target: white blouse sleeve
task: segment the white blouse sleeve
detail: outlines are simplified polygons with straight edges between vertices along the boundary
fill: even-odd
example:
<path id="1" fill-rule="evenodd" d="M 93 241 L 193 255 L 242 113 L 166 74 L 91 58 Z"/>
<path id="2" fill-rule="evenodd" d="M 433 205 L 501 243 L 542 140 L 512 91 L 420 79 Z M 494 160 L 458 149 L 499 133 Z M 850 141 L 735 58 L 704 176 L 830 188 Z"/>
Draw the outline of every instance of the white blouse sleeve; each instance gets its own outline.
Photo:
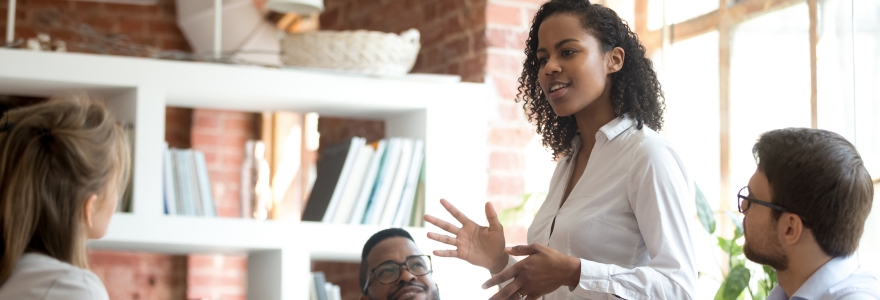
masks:
<path id="1" fill-rule="evenodd" d="M 60 277 L 54 282 L 45 295 L 44 300 L 110 300 L 105 287 L 96 275 L 86 270 L 69 272 Z"/>
<path id="2" fill-rule="evenodd" d="M 666 143 L 656 143 L 646 140 L 641 146 L 643 151 L 636 151 L 634 157 L 630 158 L 633 164 L 626 177 L 628 197 L 651 261 L 645 267 L 628 268 L 581 259 L 581 272 L 579 285 L 570 291 L 582 297 L 589 298 L 597 293 L 612 294 L 625 299 L 666 299 L 673 300 L 692 299 L 696 278 L 693 246 L 688 224 L 688 201 L 692 201 L 687 176 L 679 159 Z"/>

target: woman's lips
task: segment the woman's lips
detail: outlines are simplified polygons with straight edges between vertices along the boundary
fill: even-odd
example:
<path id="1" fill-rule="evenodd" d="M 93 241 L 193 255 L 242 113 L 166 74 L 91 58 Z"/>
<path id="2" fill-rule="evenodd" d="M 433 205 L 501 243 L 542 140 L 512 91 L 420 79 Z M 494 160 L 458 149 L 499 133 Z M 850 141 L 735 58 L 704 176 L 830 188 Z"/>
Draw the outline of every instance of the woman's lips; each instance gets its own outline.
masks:
<path id="1" fill-rule="evenodd" d="M 554 100 L 561 97 L 565 95 L 567 91 L 570 86 L 566 86 L 566 87 L 558 89 L 549 93 L 548 96 L 551 99 L 549 100 Z"/>

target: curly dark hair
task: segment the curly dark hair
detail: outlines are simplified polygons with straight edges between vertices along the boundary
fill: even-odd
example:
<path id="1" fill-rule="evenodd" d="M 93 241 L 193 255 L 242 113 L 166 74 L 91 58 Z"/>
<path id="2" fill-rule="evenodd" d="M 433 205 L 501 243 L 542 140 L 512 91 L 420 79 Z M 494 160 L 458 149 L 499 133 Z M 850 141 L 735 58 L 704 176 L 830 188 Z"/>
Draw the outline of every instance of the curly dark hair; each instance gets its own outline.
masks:
<path id="1" fill-rule="evenodd" d="M 531 24 L 525 50 L 526 57 L 518 84 L 517 102 L 523 101 L 523 107 L 530 122 L 534 121 L 537 127 L 536 132 L 542 135 L 544 146 L 552 149 L 554 160 L 572 153 L 571 139 L 579 132 L 574 116 L 561 117 L 556 115 L 538 83 L 540 64 L 537 56 L 539 27 L 546 18 L 557 14 L 571 14 L 580 18 L 582 27 L 599 41 L 606 52 L 618 47 L 624 49 L 625 55 L 622 69 L 611 75 L 611 102 L 615 115 L 622 117 L 625 113 L 636 120 L 638 129 L 645 125 L 657 131 L 662 130 L 665 102 L 661 87 L 651 61 L 646 56 L 646 50 L 627 24 L 612 10 L 606 7 L 591 3 L 587 0 L 551 0 L 540 7 Z"/>

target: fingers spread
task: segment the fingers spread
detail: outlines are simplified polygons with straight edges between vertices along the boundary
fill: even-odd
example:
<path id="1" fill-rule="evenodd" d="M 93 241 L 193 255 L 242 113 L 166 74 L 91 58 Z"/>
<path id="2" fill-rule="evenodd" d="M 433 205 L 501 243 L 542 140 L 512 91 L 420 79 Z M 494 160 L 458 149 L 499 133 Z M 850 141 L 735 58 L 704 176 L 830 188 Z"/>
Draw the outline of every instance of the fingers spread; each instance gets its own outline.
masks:
<path id="1" fill-rule="evenodd" d="M 427 235 L 430 239 L 449 245 L 455 246 L 456 244 L 456 238 L 450 236 L 429 232 Z"/>
<path id="2" fill-rule="evenodd" d="M 445 199 L 441 199 L 441 203 L 444 207 L 454 218 L 460 222 L 463 226 L 469 223 L 474 223 L 462 213 L 454 206 L 446 200 Z"/>
<path id="3" fill-rule="evenodd" d="M 452 234 L 457 235 L 460 230 L 461 229 L 447 222 L 432 216 L 426 214 L 425 219 L 426 221 Z"/>
<path id="4" fill-rule="evenodd" d="M 502 231 L 503 227 L 498 218 L 493 206 L 490 202 L 487 202 L 485 208 L 486 217 L 489 224 L 489 231 Z"/>
<path id="5" fill-rule="evenodd" d="M 457 250 L 434 250 L 433 253 L 434 255 L 442 257 L 458 257 L 458 253 Z"/>

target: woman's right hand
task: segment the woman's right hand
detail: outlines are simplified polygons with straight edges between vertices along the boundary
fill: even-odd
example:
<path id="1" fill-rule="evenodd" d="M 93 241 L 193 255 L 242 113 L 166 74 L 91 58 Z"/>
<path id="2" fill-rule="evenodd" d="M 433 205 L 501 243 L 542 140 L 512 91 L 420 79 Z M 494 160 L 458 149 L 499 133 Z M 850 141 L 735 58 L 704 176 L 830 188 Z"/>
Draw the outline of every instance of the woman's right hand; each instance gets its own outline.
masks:
<path id="1" fill-rule="evenodd" d="M 509 256 L 504 252 L 505 240 L 502 227 L 491 204 L 487 202 L 485 208 L 486 216 L 489 223 L 489 227 L 480 226 L 468 218 L 445 199 L 440 199 L 441 203 L 448 212 L 463 225 L 461 229 L 447 222 L 427 214 L 423 217 L 426 221 L 454 235 L 450 236 L 430 232 L 427 234 L 428 238 L 456 247 L 456 250 L 434 250 L 434 255 L 445 257 L 456 257 L 470 263 L 487 269 L 493 274 L 500 273 L 507 265 Z"/>

